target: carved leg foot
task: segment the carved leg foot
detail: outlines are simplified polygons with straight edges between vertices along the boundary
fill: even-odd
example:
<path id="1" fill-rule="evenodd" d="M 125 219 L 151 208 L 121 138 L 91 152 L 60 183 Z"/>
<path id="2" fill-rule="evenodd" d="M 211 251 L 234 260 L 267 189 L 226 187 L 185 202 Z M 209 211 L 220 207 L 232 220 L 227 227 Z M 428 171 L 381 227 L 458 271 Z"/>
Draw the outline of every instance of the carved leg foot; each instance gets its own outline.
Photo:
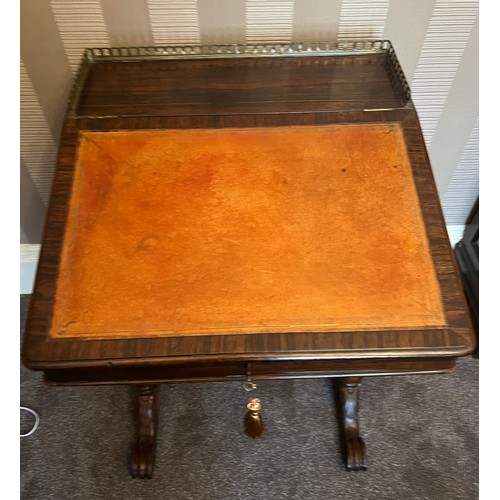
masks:
<path id="1" fill-rule="evenodd" d="M 365 445 L 363 440 L 359 434 L 359 420 L 358 416 L 359 402 L 359 396 L 361 384 L 361 377 L 338 378 L 335 383 L 337 400 L 338 416 L 341 444 L 344 456 L 344 462 L 348 471 L 366 470 Z"/>
<path id="2" fill-rule="evenodd" d="M 157 386 L 139 386 L 137 397 L 136 432 L 136 441 L 133 445 L 131 451 L 131 456 L 130 471 L 133 478 L 152 478 L 155 458 L 156 440 L 156 434 L 158 418 L 157 403 Z"/>

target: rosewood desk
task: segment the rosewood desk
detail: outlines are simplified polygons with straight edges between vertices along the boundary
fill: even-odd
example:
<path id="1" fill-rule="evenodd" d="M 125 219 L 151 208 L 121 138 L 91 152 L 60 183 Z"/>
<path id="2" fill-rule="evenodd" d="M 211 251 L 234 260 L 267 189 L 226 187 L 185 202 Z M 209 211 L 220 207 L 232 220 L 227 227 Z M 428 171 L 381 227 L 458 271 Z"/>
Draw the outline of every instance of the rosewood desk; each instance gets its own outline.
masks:
<path id="1" fill-rule="evenodd" d="M 361 377 L 452 372 L 457 358 L 474 351 L 474 340 L 415 107 L 390 41 L 340 41 L 334 43 L 92 49 L 86 50 L 72 93 L 62 135 L 37 276 L 26 331 L 22 358 L 29 369 L 42 370 L 48 384 L 133 384 L 138 387 L 137 436 L 131 450 L 131 474 L 137 477 L 152 477 L 157 417 L 155 387 L 160 383 L 234 381 L 254 383 L 260 380 L 305 377 L 331 377 L 336 381 L 340 427 L 346 466 L 350 470 L 366 469 L 365 446 L 360 435 L 357 411 Z"/>

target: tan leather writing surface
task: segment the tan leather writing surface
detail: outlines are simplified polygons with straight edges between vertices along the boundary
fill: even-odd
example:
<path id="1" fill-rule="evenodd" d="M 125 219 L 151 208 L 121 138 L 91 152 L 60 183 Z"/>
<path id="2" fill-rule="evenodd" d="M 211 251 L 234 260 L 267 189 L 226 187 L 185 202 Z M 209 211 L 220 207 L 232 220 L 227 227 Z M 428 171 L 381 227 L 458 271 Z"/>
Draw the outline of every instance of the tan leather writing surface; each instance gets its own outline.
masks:
<path id="1" fill-rule="evenodd" d="M 52 337 L 108 337 L 306 331 L 332 331 L 358 329 L 417 328 L 445 325 L 442 305 L 401 129 L 397 124 L 372 124 L 238 129 L 90 132 L 81 133 L 73 188 L 60 267 L 51 333 Z"/>

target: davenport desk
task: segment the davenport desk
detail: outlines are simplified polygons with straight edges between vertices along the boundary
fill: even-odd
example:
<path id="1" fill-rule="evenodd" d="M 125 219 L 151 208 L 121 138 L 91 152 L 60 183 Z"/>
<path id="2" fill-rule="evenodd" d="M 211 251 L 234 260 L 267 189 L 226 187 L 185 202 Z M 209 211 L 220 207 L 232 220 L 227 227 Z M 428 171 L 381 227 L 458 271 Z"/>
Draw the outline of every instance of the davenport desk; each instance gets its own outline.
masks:
<path id="1" fill-rule="evenodd" d="M 157 417 L 155 389 L 160 383 L 241 381 L 251 390 L 259 380 L 307 377 L 331 377 L 336 381 L 339 424 L 346 466 L 350 470 L 366 469 L 365 446 L 359 432 L 358 405 L 361 377 L 371 376 L 441 373 L 453 371 L 457 358 L 474 350 L 474 340 L 418 119 L 403 72 L 389 41 L 341 41 L 332 43 L 90 49 L 85 52 L 64 123 L 37 276 L 26 329 L 22 359 L 29 368 L 43 371 L 47 383 L 72 385 L 131 384 L 138 386 L 137 433 L 131 452 L 131 474 L 136 477 L 150 477 L 153 471 Z M 253 438 L 262 432 L 258 400 L 250 398 L 247 416 L 248 431 Z"/>

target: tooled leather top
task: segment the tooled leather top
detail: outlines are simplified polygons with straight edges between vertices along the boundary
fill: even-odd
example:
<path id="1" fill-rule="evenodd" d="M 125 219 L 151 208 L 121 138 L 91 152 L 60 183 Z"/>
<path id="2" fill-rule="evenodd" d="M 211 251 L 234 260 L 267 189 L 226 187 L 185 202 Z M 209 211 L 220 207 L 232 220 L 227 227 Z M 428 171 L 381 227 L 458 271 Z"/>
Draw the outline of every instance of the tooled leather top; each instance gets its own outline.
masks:
<path id="1" fill-rule="evenodd" d="M 295 126 L 270 128 L 97 132 L 83 132 L 80 138 L 50 334 L 55 337 L 142 337 L 164 335 L 197 335 L 235 333 L 364 330 L 395 328 L 424 328 L 445 324 L 443 309 L 401 129 L 398 124 L 365 124 L 359 125 Z"/>

